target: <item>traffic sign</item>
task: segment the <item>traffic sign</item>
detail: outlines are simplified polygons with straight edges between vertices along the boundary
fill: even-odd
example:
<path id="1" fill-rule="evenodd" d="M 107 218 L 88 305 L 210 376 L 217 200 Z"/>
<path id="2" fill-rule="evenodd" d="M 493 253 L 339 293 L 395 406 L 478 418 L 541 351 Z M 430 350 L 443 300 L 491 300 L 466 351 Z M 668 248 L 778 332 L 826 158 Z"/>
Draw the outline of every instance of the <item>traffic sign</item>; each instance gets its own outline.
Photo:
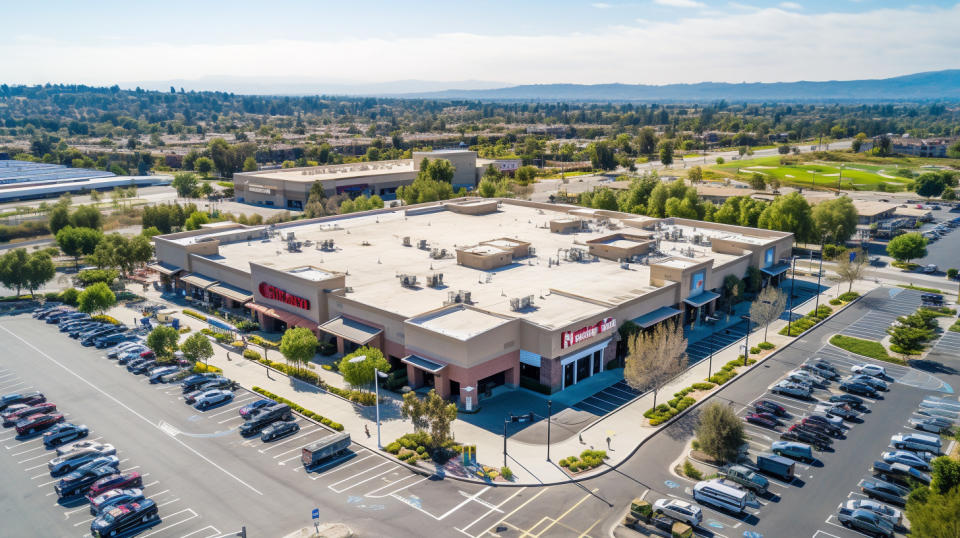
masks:
<path id="1" fill-rule="evenodd" d="M 316 508 L 312 510 L 312 519 L 315 520 L 319 520 L 319 510 L 320 509 Z"/>

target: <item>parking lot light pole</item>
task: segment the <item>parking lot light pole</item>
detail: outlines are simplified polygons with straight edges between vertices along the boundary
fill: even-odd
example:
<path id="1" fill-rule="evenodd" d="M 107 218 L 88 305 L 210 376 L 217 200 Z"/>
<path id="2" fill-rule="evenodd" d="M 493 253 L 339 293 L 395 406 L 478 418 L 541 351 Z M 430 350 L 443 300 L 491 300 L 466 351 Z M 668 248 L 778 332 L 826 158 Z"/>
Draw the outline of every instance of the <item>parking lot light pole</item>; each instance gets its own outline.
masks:
<path id="1" fill-rule="evenodd" d="M 747 325 L 745 336 L 744 351 L 744 366 L 746 366 L 748 361 L 749 351 L 749 336 L 751 328 L 751 319 L 749 313 L 744 317 L 746 317 Z"/>
<path id="2" fill-rule="evenodd" d="M 822 236 L 820 247 L 820 257 L 818 273 L 817 287 L 817 291 L 815 301 L 815 312 L 818 310 L 819 304 L 820 287 L 821 283 L 823 260 L 823 255 L 824 239 Z"/>
<path id="3" fill-rule="evenodd" d="M 795 273 L 795 269 L 796 257 L 792 257 L 792 269 L 791 282 L 789 302 L 790 306 L 788 317 L 788 330 L 787 335 L 790 336 L 791 334 L 792 316 L 794 305 L 794 293 Z"/>
<path id="4" fill-rule="evenodd" d="M 504 420 L 503 447 L 504 468 L 507 466 L 507 427 L 510 419 L 506 418 Z"/>
<path id="5" fill-rule="evenodd" d="M 552 411 L 552 400 L 548 400 L 547 403 L 548 412 L 547 419 L 548 417 L 547 432 L 547 453 L 546 460 L 550 462 L 550 439 L 551 433 Z"/>
<path id="6" fill-rule="evenodd" d="M 375 374 L 375 386 L 376 408 L 377 447 L 382 450 L 381 437 L 380 406 L 379 395 L 379 388 L 378 390 L 379 383 L 378 379 L 381 377 L 387 378 L 387 374 L 384 373 L 375 368 L 374 370 Z"/>

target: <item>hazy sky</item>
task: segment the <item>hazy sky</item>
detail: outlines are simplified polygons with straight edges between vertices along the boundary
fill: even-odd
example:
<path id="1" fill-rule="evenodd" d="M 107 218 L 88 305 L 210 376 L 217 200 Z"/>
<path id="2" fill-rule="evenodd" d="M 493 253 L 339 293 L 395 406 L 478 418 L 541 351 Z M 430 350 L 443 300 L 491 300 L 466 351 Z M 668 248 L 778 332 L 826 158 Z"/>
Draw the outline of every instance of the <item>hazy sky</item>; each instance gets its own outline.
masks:
<path id="1" fill-rule="evenodd" d="M 152 2 L 91 1 L 85 2 L 4 2 L 4 30 L 0 35 L 0 83 L 62 82 L 95 84 L 227 76 L 351 82 L 377 82 L 410 79 L 450 81 L 475 80 L 515 83 L 661 83 L 711 81 L 775 81 L 877 78 L 923 71 L 960 67 L 960 4 L 946 1 L 822 0 L 769 1 L 663 0 L 580 2 L 561 0 L 460 2 L 448 1 L 399 2 L 280 0 L 269 2 L 200 0 Z"/>

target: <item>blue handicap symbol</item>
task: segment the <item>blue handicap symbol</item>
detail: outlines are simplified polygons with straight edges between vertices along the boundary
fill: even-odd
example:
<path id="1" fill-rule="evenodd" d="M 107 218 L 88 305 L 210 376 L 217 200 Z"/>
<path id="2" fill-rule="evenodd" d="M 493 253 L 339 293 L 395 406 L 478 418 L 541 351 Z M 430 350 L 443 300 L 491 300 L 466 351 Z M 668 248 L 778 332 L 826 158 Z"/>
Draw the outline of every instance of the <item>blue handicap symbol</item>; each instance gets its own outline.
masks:
<path id="1" fill-rule="evenodd" d="M 667 480 L 666 482 L 665 480 L 665 485 L 670 488 L 675 488 L 679 487 L 679 485 L 673 481 Z"/>
<path id="2" fill-rule="evenodd" d="M 744 531 L 743 534 L 744 538 L 763 538 L 763 535 L 759 533 L 752 531 Z"/>
<path id="3" fill-rule="evenodd" d="M 349 496 L 347 500 L 347 502 L 352 504 L 362 502 L 364 498 L 357 496 Z"/>
<path id="4" fill-rule="evenodd" d="M 718 521 L 714 520 L 708 520 L 707 525 L 712 528 L 720 529 L 724 529 L 724 525 Z"/>
<path id="5" fill-rule="evenodd" d="M 316 520 L 317 519 L 319 519 L 319 509 L 316 508 L 312 510 L 312 518 Z"/>

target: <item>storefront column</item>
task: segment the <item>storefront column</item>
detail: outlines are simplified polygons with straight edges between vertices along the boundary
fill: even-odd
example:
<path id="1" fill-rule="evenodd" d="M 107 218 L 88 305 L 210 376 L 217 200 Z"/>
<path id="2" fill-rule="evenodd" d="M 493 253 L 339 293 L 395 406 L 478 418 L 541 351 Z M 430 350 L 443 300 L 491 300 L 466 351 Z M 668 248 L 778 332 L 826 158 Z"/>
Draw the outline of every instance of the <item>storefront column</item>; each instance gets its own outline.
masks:
<path id="1" fill-rule="evenodd" d="M 420 387 L 424 384 L 423 373 L 420 369 L 408 364 L 406 366 L 407 370 L 408 384 L 410 387 L 415 389 Z"/>
<path id="2" fill-rule="evenodd" d="M 434 389 L 440 397 L 445 400 L 449 398 L 450 393 L 449 386 L 449 377 L 438 374 L 435 374 L 434 379 Z"/>
<path id="3" fill-rule="evenodd" d="M 342 337 L 338 336 L 336 337 L 337 347 L 337 353 L 342 355 L 343 353 L 344 355 L 344 341 Z"/>

